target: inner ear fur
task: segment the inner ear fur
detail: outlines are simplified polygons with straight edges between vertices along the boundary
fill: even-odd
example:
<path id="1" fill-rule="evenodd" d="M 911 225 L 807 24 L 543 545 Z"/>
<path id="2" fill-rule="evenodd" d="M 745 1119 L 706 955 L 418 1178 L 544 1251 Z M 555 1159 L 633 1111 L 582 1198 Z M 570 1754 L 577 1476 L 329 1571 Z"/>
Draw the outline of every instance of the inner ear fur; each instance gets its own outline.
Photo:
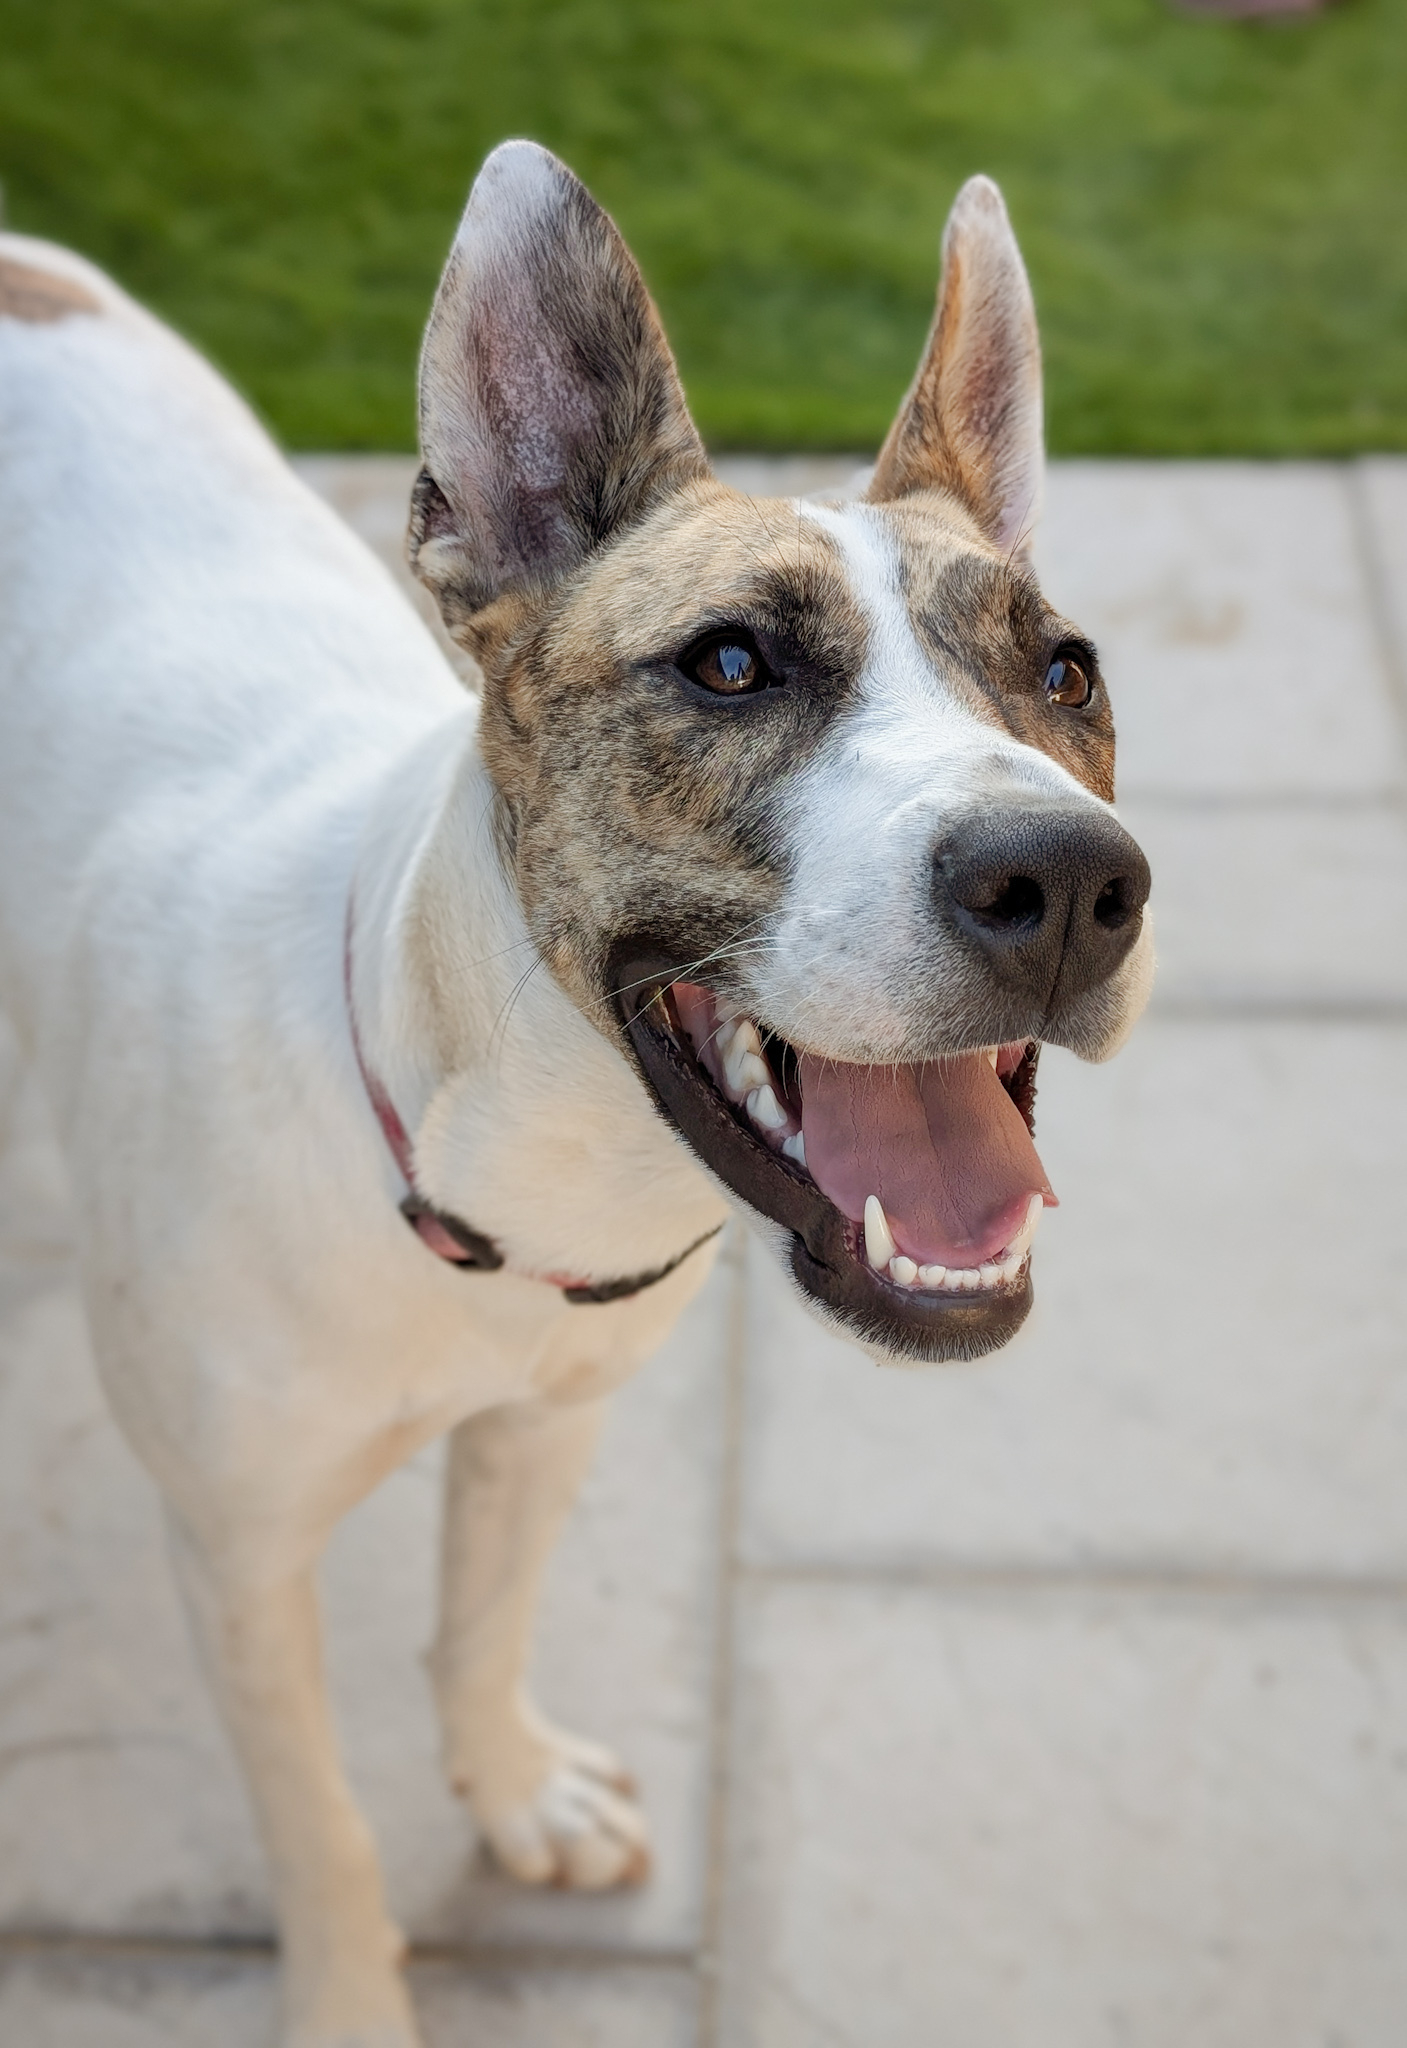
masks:
<path id="1" fill-rule="evenodd" d="M 707 457 L 686 405 L 672 356 L 638 268 L 609 217 L 566 166 L 535 144 L 516 140 L 493 151 L 475 182 L 431 312 L 419 368 L 422 466 L 413 491 L 408 551 L 412 568 L 435 594 L 448 628 L 462 637 L 470 619 L 497 599 L 546 591 L 616 532 L 637 522 L 660 496 L 708 472 Z"/>
<path id="2" fill-rule="evenodd" d="M 1042 387 L 1039 338 L 1029 282 L 1000 191 L 990 179 L 978 175 L 962 186 L 946 226 L 935 318 L 918 372 L 880 453 L 868 495 L 874 501 L 895 500 L 919 489 L 938 488 L 958 497 L 997 546 L 1014 555 L 1024 553 L 1039 512 L 1043 472 Z"/>

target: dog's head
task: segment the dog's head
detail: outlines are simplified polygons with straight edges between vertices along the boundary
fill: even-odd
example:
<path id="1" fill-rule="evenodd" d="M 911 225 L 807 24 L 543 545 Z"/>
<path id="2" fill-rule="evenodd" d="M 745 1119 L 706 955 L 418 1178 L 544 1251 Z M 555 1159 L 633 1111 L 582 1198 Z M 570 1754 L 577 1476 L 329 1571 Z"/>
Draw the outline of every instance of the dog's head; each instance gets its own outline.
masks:
<path id="1" fill-rule="evenodd" d="M 483 667 L 483 749 L 500 797 L 500 836 L 536 945 L 565 991 L 635 1064 L 703 1165 L 772 1229 L 802 1289 L 873 1347 L 921 1359 L 975 1356 L 1010 1337 L 1030 1307 L 1029 1236 L 1049 1189 L 1030 1137 L 1035 1058 L 1044 1040 L 1099 1060 L 1119 1045 L 1144 1002 L 1151 973 L 1146 861 L 1112 814 L 1114 731 L 1094 648 L 1041 598 L 1027 554 L 1042 470 L 1039 349 L 1029 286 L 998 190 L 974 178 L 953 207 L 933 335 L 862 503 L 823 505 L 746 499 L 713 477 L 650 299 L 614 226 L 572 174 L 539 147 L 511 142 L 492 154 L 474 188 L 426 333 L 421 392 L 424 467 L 415 491 L 409 552 L 453 633 Z"/>

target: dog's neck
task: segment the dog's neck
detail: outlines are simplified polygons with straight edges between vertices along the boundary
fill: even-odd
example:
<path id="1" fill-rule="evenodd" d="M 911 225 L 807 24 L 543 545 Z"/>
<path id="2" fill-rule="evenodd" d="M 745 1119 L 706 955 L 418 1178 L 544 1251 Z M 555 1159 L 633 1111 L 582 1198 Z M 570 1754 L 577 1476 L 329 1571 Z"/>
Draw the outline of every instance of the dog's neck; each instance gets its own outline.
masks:
<path id="1" fill-rule="evenodd" d="M 479 752 L 476 708 L 420 743 L 386 778 L 369 819 L 353 881 L 350 992 L 365 1058 L 411 1137 L 418 1193 L 490 1238 L 517 1272 L 607 1280 L 661 1266 L 723 1219 L 725 1207 L 623 1058 L 558 986 L 535 948 L 494 828 L 495 792 Z"/>

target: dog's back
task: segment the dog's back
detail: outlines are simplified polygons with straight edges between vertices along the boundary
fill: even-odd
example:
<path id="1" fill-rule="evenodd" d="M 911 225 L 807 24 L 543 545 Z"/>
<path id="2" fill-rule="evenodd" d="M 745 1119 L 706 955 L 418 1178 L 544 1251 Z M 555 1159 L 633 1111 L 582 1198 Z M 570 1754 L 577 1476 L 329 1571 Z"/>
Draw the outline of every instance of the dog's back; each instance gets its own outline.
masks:
<path id="1" fill-rule="evenodd" d="M 289 791 L 314 810 L 319 779 L 331 790 L 464 706 L 444 659 L 382 568 L 291 472 L 251 413 L 205 363 L 86 262 L 51 244 L 0 235 L 0 998 L 31 1044 L 54 1037 L 101 873 L 110 915 L 181 919 L 170 881 L 243 848 L 246 866 L 258 872 L 257 839 Z M 145 853 L 160 841 L 159 883 L 143 905 Z"/>

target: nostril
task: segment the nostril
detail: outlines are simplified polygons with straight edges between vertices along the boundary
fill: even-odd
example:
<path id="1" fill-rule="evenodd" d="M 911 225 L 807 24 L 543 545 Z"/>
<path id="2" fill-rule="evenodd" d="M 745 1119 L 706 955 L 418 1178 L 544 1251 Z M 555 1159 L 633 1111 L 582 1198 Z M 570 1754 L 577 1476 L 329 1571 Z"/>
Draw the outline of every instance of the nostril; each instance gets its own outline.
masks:
<path id="1" fill-rule="evenodd" d="M 1045 895 L 1040 885 L 1032 876 L 1014 875 L 1004 878 L 986 903 L 971 903 L 967 906 L 976 920 L 992 928 L 1008 931 L 1022 926 L 1034 930 L 1041 922 L 1045 913 Z"/>
<path id="2" fill-rule="evenodd" d="M 1123 927 L 1141 906 L 1140 896 L 1130 877 L 1118 876 L 1106 882 L 1096 898 L 1092 910 L 1093 921 L 1104 930 L 1114 931 Z"/>

